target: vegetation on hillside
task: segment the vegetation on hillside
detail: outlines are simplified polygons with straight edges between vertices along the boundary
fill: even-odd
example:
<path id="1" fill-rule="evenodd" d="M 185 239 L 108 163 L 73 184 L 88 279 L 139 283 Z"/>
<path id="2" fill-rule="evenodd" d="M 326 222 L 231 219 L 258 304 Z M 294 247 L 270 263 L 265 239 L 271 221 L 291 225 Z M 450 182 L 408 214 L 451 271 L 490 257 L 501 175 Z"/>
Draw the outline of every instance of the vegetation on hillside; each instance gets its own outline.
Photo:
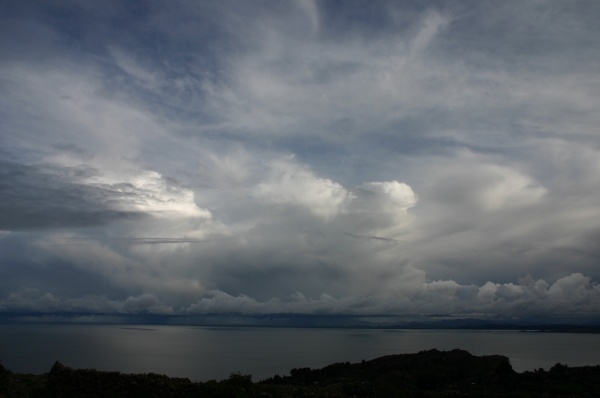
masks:
<path id="1" fill-rule="evenodd" d="M 277 376 L 255 383 L 249 375 L 233 374 L 227 379 L 220 381 L 194 382 L 184 378 L 173 378 L 156 374 L 124 374 L 117 372 L 104 372 L 91 369 L 72 369 L 57 362 L 48 373 L 43 375 L 15 374 L 0 365 L 0 398 L 19 397 L 112 397 L 234 397 L 290 397 L 449 397 L 597 397 L 600 390 L 600 365 L 574 368 L 558 364 L 547 371 L 540 369 L 532 372 L 516 373 L 512 368 L 507 357 L 498 355 L 477 357 L 459 349 L 447 352 L 430 350 L 414 354 L 392 355 L 358 363 L 336 363 L 320 369 L 300 368 L 291 370 L 288 376 Z"/>

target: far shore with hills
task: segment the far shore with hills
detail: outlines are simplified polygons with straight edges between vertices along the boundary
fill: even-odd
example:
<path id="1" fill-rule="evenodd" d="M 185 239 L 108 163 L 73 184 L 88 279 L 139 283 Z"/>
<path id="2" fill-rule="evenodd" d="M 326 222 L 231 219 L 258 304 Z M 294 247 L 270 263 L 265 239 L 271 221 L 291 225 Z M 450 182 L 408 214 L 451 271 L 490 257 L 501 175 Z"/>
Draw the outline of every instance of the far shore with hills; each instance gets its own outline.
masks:
<path id="1" fill-rule="evenodd" d="M 128 325 L 132 327 L 143 327 L 147 325 L 162 325 L 234 327 L 272 327 L 295 328 L 344 328 L 367 329 L 434 329 L 457 330 L 507 330 L 531 332 L 574 333 L 600 333 L 600 318 L 596 317 L 587 318 L 566 316 L 549 318 L 539 317 L 526 318 L 466 317 L 436 316 L 391 316 L 381 315 L 367 316 L 345 315 L 283 314 L 261 314 L 257 315 L 237 314 L 176 315 L 144 314 L 50 313 L 25 312 L 21 313 L 0 313 L 0 324 L 29 323 L 118 324 Z"/>

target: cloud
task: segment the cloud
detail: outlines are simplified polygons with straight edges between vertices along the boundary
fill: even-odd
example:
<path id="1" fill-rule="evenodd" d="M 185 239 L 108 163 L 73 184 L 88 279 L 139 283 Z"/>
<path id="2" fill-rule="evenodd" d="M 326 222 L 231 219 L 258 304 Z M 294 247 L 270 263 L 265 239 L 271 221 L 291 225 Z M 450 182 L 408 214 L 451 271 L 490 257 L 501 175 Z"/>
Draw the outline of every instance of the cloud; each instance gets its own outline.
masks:
<path id="1" fill-rule="evenodd" d="M 572 274 L 549 284 L 543 280 L 534 280 L 528 275 L 518 284 L 499 284 L 488 282 L 482 286 L 461 285 L 452 280 L 423 283 L 406 292 L 398 292 L 391 301 L 388 296 L 353 296 L 337 298 L 325 293 L 313 299 L 298 292 L 284 298 L 276 298 L 260 301 L 243 294 L 235 296 L 219 290 L 208 291 L 205 296 L 196 302 L 178 309 L 167 305 L 151 294 L 142 294 L 138 296 L 130 296 L 123 300 L 111 300 L 106 297 L 92 295 L 62 300 L 49 293 L 43 293 L 32 289 L 17 291 L 0 301 L 0 308 L 4 311 L 30 311 L 38 313 L 101 313 L 134 314 L 144 313 L 165 315 L 220 314 L 260 315 L 277 314 L 335 315 L 409 315 L 413 314 L 430 315 L 440 314 L 470 316 L 494 316 L 508 314 L 518 317 L 597 314 L 600 310 L 600 287 L 583 274 Z"/>
<path id="2" fill-rule="evenodd" d="M 168 216 L 210 218 L 210 212 L 195 205 L 193 192 L 163 179 L 161 175 L 155 172 L 134 172 L 114 179 L 101 175 L 99 171 L 89 167 L 62 167 L 50 165 L 34 165 L 30 166 L 9 162 L 0 162 L 0 171 L 4 177 L 0 189 L 5 200 L 0 205 L 0 228 L 11 230 L 38 228 L 92 226 L 107 224 L 112 221 L 139 218 L 146 216 Z"/>
<path id="3" fill-rule="evenodd" d="M 260 183 L 255 190 L 255 196 L 266 204 L 299 206 L 305 208 L 311 213 L 326 220 L 334 217 L 340 210 L 349 195 L 342 186 L 328 179 L 318 178 L 303 166 L 284 160 L 276 160 L 269 165 L 271 174 L 267 182 Z"/>
<path id="4" fill-rule="evenodd" d="M 47 167 L 21 165 L 10 162 L 0 162 L 3 181 L 0 185 L 0 191 L 4 199 L 0 205 L 0 228 L 8 230 L 15 230 L 37 228 L 76 227 L 100 225 L 116 220 L 132 218 L 143 216 L 139 212 L 111 207 L 106 198 L 110 196 L 122 196 L 109 186 L 91 186 L 72 181 L 76 174 L 85 174 L 93 170 L 54 169 Z"/>
<path id="5" fill-rule="evenodd" d="M 43 294 L 34 289 L 24 289 L 19 291 L 12 293 L 5 299 L 0 302 L 0 310 L 11 312 L 20 312 L 29 311 L 37 313 L 62 313 L 131 314 L 147 313 L 164 315 L 173 314 L 173 309 L 161 303 L 155 296 L 148 294 L 143 294 L 139 296 L 129 296 L 124 301 L 110 300 L 105 297 L 89 295 L 81 297 L 61 300 L 48 293 Z"/>
<path id="6" fill-rule="evenodd" d="M 600 161 L 597 64 L 598 9 L 577 1 L 568 5 L 548 2 L 463 5 L 455 2 L 422 7 L 409 2 L 347 3 L 302 1 L 275 7 L 270 3 L 183 2 L 167 7 L 158 3 L 134 7 L 126 3 L 5 6 L 0 20 L 0 83 L 4 89 L 0 102 L 0 250 L 9 261 L 0 265 L 0 297 L 8 308 L 37 308 L 104 308 L 108 311 L 239 312 L 378 313 L 536 313 L 597 311 Z"/>
<path id="7" fill-rule="evenodd" d="M 138 62 L 135 58 L 133 58 L 126 53 L 114 47 L 110 47 L 109 51 L 117 66 L 124 72 L 141 84 L 150 88 L 154 88 L 156 85 L 158 80 L 156 75 Z"/>
<path id="8" fill-rule="evenodd" d="M 417 203 L 417 197 L 411 188 L 407 184 L 394 181 L 386 182 L 372 182 L 363 184 L 355 188 L 352 192 L 352 198 L 345 209 L 341 222 L 345 228 L 350 228 L 349 233 L 362 233 L 387 236 L 391 238 L 401 235 L 408 230 L 411 219 L 407 211 Z"/>

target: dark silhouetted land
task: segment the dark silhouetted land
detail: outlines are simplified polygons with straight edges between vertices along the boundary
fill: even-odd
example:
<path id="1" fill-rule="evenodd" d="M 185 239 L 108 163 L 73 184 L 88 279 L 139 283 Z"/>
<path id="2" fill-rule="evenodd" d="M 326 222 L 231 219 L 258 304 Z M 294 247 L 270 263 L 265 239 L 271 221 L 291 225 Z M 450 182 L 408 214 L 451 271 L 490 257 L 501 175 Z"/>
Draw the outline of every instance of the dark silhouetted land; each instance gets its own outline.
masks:
<path id="1" fill-rule="evenodd" d="M 320 369 L 301 368 L 291 370 L 289 375 L 272 377 L 254 384 L 249 375 L 233 374 L 224 381 L 193 382 L 183 378 L 173 378 L 156 374 L 123 374 L 119 372 L 104 372 L 91 369 L 72 369 L 57 362 L 48 373 L 43 375 L 15 374 L 0 366 L 0 397 L 229 397 L 443 397 L 598 397 L 600 393 L 600 365 L 571 368 L 565 365 L 557 364 L 547 371 L 542 369 L 520 373 L 513 371 L 508 358 L 500 355 L 474 356 L 463 350 L 444 352 L 435 349 L 414 354 L 392 355 L 358 363 L 336 363 Z"/>

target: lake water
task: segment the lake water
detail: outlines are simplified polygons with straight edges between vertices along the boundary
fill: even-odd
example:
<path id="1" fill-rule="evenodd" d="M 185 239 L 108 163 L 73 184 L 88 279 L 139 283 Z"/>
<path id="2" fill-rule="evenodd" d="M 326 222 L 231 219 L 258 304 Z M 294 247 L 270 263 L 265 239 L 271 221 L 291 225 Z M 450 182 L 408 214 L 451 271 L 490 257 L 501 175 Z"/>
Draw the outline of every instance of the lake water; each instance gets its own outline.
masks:
<path id="1" fill-rule="evenodd" d="M 558 362 L 572 366 L 600 364 L 600 334 L 541 333 L 510 331 L 400 330 L 258 328 L 167 326 L 136 327 L 115 325 L 67 325 L 29 324 L 25 325 L 0 325 L 0 360 L 6 368 L 18 373 L 44 373 L 49 371 L 56 359 L 73 368 L 91 368 L 129 373 L 159 373 L 174 377 L 187 377 L 194 381 L 221 380 L 236 372 L 251 374 L 256 381 L 278 374 L 288 374 L 292 368 L 305 367 L 318 368 L 337 362 L 357 362 L 385 355 L 411 353 L 434 348 L 441 350 L 464 349 L 475 355 L 501 354 L 509 357 L 515 370 L 520 372 L 540 368 L 547 369 Z"/>

